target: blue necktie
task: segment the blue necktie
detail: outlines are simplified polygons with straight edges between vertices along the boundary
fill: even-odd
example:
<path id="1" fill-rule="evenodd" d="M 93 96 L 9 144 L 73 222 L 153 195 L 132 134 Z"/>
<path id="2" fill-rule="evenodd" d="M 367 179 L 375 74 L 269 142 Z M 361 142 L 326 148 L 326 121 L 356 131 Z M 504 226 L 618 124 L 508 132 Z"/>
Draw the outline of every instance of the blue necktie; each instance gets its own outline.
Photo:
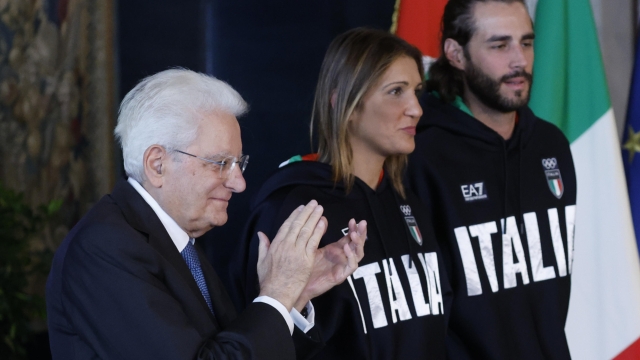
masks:
<path id="1" fill-rule="evenodd" d="M 211 312 L 213 312 L 210 295 L 205 281 L 201 266 L 195 247 L 190 239 L 181 254 L 192 274 Z"/>

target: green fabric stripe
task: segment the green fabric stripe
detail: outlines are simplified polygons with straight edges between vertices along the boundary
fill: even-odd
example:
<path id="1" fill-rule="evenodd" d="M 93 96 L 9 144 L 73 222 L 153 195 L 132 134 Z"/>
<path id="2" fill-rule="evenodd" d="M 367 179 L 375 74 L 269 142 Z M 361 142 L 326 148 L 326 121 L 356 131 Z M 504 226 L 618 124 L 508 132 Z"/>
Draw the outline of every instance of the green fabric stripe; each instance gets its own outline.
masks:
<path id="1" fill-rule="evenodd" d="M 464 112 L 470 116 L 475 118 L 471 111 L 468 107 L 464 102 L 460 96 L 456 96 L 456 97 L 452 104 L 454 106 L 460 110 Z M 437 91 L 433 91 L 429 94 L 431 94 L 438 98 L 440 100 L 441 96 Z"/>
<path id="2" fill-rule="evenodd" d="M 302 159 L 301 155 L 297 155 L 292 157 L 288 160 L 288 164 L 295 162 L 302 161 Z"/>
<path id="3" fill-rule="evenodd" d="M 460 96 L 456 96 L 456 98 L 452 104 L 453 105 L 470 116 L 475 118 L 471 111 L 468 107 L 464 102 Z"/>
<path id="4" fill-rule="evenodd" d="M 559 126 L 572 143 L 610 108 L 609 95 L 594 21 L 589 0 L 539 0 L 537 6 L 535 28 L 536 37 L 535 46 L 534 78 L 530 106 L 538 116 Z"/>

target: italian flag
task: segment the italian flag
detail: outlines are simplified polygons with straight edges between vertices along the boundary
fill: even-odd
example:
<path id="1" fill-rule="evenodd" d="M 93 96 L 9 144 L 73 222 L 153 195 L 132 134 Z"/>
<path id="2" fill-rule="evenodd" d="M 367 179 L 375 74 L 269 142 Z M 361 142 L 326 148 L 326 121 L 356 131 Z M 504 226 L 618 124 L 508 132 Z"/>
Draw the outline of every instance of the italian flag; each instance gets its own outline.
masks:
<path id="1" fill-rule="evenodd" d="M 535 15 L 535 48 L 534 79 L 530 106 L 537 115 L 559 126 L 570 141 L 576 169 L 578 186 L 574 260 L 572 274 L 572 288 L 566 332 L 572 357 L 576 359 L 640 359 L 640 265 L 632 222 L 624 172 L 620 154 L 621 149 L 609 97 L 597 35 L 589 0 L 538 0 Z"/>
<path id="2" fill-rule="evenodd" d="M 553 189 L 553 192 L 555 196 L 559 198 L 561 197 L 563 193 L 563 189 L 562 182 L 561 182 L 557 179 L 552 179 L 554 180 L 549 180 L 548 179 L 550 188 Z"/>

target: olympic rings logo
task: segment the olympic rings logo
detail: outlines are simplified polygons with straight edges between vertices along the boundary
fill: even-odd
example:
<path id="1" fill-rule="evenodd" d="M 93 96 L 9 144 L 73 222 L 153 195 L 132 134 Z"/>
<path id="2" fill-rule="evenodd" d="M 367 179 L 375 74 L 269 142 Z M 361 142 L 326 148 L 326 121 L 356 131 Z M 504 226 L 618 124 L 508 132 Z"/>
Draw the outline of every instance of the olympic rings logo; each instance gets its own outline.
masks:
<path id="1" fill-rule="evenodd" d="M 542 161 L 542 165 L 547 169 L 553 169 L 557 167 L 557 162 L 556 158 L 550 158 L 548 159 L 543 159 Z"/>
<path id="2" fill-rule="evenodd" d="M 410 216 L 412 212 L 410 206 L 408 205 L 402 205 L 401 204 L 400 209 L 405 216 Z"/>

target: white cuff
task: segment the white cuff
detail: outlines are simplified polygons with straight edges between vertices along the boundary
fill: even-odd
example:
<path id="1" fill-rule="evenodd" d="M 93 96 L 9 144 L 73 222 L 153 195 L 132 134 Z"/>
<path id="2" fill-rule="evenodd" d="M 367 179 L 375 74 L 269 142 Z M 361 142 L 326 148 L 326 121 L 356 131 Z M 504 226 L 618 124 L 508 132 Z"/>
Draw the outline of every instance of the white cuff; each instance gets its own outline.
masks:
<path id="1" fill-rule="evenodd" d="M 291 315 L 287 311 L 286 307 L 278 301 L 268 296 L 259 296 L 252 302 L 262 302 L 270 305 L 280 312 L 287 324 L 289 328 L 291 335 L 293 332 L 294 323 Z"/>
<path id="2" fill-rule="evenodd" d="M 314 325 L 315 315 L 315 310 L 310 300 L 305 306 L 308 314 L 306 318 L 301 315 L 295 308 L 292 308 L 290 314 L 296 326 L 306 334 Z"/>

